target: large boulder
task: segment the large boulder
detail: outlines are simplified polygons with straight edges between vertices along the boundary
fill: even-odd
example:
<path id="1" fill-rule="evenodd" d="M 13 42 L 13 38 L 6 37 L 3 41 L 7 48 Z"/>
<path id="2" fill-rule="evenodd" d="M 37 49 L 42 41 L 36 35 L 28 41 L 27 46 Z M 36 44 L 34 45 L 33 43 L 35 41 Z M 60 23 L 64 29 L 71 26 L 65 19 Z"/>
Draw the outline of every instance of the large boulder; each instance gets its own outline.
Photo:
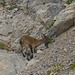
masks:
<path id="1" fill-rule="evenodd" d="M 39 21 L 40 23 L 44 23 L 45 25 L 50 25 L 50 23 L 52 22 L 55 15 L 57 15 L 62 9 L 65 8 L 64 5 L 61 5 L 61 4 L 48 3 L 44 5 L 37 6 L 35 7 L 34 11 L 36 11 L 35 17 L 36 16 L 36 19 L 34 20 Z M 38 10 L 36 11 L 37 8 Z M 39 9 L 38 8 L 39 8 Z"/>
<path id="2" fill-rule="evenodd" d="M 20 56 L 14 53 L 12 54 L 13 53 L 9 53 L 5 50 L 0 50 L 0 75 L 19 75 L 21 71 L 25 68 L 27 64 L 23 58 L 23 57 Z"/>
<path id="3" fill-rule="evenodd" d="M 65 8 L 64 4 L 63 3 L 62 5 L 60 0 L 22 0 L 24 1 L 19 4 L 17 2 L 17 6 L 20 7 L 18 8 L 23 10 L 33 18 L 33 20 L 35 20 L 39 22 L 44 25 L 49 25 L 53 19 L 55 15 L 57 15 L 59 12 L 60 11 Z M 19 1 L 18 0 L 18 2 L 19 2 Z M 27 1 L 28 1 L 28 2 L 27 3 Z"/>
<path id="4" fill-rule="evenodd" d="M 58 15 L 56 21 L 54 25 L 54 27 L 56 31 L 56 35 L 58 35 L 64 32 L 70 28 L 75 25 L 75 3 L 71 4 L 61 11 Z"/>
<path id="5" fill-rule="evenodd" d="M 6 9 L 7 6 L 4 7 L 6 8 L 0 8 L 0 14 L 1 12 L 0 17 L 0 43 L 2 43 L 8 45 L 10 45 L 8 46 L 15 50 L 19 50 L 20 45 L 19 42 L 20 37 L 24 34 L 32 35 L 33 36 L 37 38 L 41 38 L 41 33 L 43 33 L 47 35 L 48 33 L 52 34 L 51 35 L 55 33 L 54 31 L 55 30 L 51 28 L 50 32 L 48 32 L 47 34 L 47 30 L 46 25 L 48 25 L 49 26 L 51 22 L 52 21 L 54 16 L 58 14 L 64 7 L 65 6 L 61 4 L 60 5 L 58 1 L 60 0 L 55 0 L 58 2 L 56 2 L 53 0 L 46 1 L 46 4 L 42 3 L 44 4 L 38 4 L 37 6 L 36 2 L 37 3 L 37 0 L 30 0 L 28 4 L 28 13 L 25 12 L 25 10 L 21 10 L 17 7 L 22 5 L 24 8 L 27 6 L 27 0 L 20 0 L 16 1 L 18 0 L 12 0 L 16 2 L 17 5 L 18 6 L 10 10 L 8 9 Z M 39 1 L 38 2 L 43 2 L 41 1 L 43 0 Z M 9 2 L 9 0 L 6 1 Z M 49 2 L 51 1 L 52 3 Z M 35 4 L 32 4 L 33 3 Z"/>
<path id="6" fill-rule="evenodd" d="M 54 38 L 67 30 L 73 26 L 75 26 L 75 3 L 71 3 L 73 4 L 68 5 L 66 8 L 59 12 L 59 13 L 56 18 L 56 20 L 53 26 L 47 30 L 48 36 L 49 37 L 53 37 Z"/>
<path id="7" fill-rule="evenodd" d="M 15 3 L 19 0 L 3 0 L 7 3 L 5 4 L 17 4 Z"/>
<path id="8" fill-rule="evenodd" d="M 38 38 L 41 36 L 37 36 L 42 34 L 39 32 L 44 31 L 45 34 L 46 29 L 42 27 L 45 27 L 38 22 L 33 21 L 31 17 L 28 15 L 24 14 L 24 12 L 22 11 L 15 10 L 17 9 L 15 8 L 12 10 L 5 11 L 7 10 L 5 9 L 4 11 L 3 8 L 0 8 L 1 11 L 0 12 L 1 13 L 0 16 L 0 43 L 2 43 L 10 47 L 15 50 L 19 50 L 20 45 L 19 47 L 20 43 L 19 45 L 19 39 L 23 34 L 27 34 L 30 35 L 30 34 L 35 37 L 39 37 Z M 41 34 L 38 34 L 39 33 Z"/>

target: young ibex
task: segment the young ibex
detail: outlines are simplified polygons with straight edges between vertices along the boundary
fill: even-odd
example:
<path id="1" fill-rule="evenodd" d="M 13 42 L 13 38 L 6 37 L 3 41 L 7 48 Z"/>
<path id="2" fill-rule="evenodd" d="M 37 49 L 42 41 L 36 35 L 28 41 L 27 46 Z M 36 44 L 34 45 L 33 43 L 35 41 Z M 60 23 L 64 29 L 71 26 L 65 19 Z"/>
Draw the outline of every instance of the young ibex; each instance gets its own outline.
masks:
<path id="1" fill-rule="evenodd" d="M 30 48 L 32 53 L 33 53 L 34 56 L 35 49 L 36 47 L 43 43 L 44 43 L 47 48 L 48 48 L 48 39 L 49 41 L 48 37 L 43 34 L 42 37 L 42 39 L 37 39 L 28 35 L 23 35 L 20 39 L 20 44 L 22 48 L 25 47 L 25 53 L 27 56 L 27 52 L 28 48 Z M 25 58 L 24 52 L 23 54 L 23 50 L 22 52 L 22 53 Z"/>

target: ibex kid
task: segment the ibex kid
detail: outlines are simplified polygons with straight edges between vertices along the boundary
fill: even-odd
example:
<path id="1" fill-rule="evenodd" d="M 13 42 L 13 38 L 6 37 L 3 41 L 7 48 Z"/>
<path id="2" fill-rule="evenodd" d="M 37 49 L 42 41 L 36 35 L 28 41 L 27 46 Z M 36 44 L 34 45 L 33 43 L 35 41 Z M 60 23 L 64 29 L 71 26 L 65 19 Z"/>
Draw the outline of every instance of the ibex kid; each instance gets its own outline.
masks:
<path id="1" fill-rule="evenodd" d="M 49 41 L 48 37 L 43 34 L 42 37 L 42 39 L 37 39 L 31 36 L 27 35 L 23 35 L 20 39 L 20 44 L 22 48 L 25 47 L 25 54 L 27 55 L 28 48 L 30 48 L 32 53 L 33 53 L 34 56 L 35 49 L 36 47 L 43 43 L 44 43 L 47 48 L 48 48 L 48 39 Z M 24 52 L 23 54 L 23 50 L 22 52 L 22 53 L 25 58 Z"/>

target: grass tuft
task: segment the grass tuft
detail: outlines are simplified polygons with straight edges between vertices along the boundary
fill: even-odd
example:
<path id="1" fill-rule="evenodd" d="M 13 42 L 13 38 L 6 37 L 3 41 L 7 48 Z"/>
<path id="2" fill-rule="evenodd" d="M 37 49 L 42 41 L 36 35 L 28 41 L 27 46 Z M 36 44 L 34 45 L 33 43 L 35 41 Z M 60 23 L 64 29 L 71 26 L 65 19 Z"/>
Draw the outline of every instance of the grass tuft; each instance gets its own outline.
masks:
<path id="1" fill-rule="evenodd" d="M 7 49 L 5 50 L 9 51 L 9 48 L 4 45 L 5 44 L 0 43 L 0 49 Z"/>
<path id="2" fill-rule="evenodd" d="M 59 72 L 61 70 L 58 68 L 56 68 L 52 71 L 55 72 Z"/>
<path id="3" fill-rule="evenodd" d="M 4 49 L 5 45 L 1 43 L 0 44 L 0 49 Z"/>
<path id="4" fill-rule="evenodd" d="M 43 6 L 44 5 L 47 3 L 43 2 Z"/>
<path id="5" fill-rule="evenodd" d="M 10 8 L 9 9 L 9 10 L 13 10 L 14 8 L 14 6 L 12 4 Z"/>
<path id="6" fill-rule="evenodd" d="M 55 22 L 54 20 L 52 23 L 51 21 L 51 25 L 50 23 L 49 28 L 53 26 Z"/>
<path id="7" fill-rule="evenodd" d="M 68 5 L 72 3 L 73 0 L 67 0 L 66 3 L 67 5 L 68 3 Z"/>
<path id="8" fill-rule="evenodd" d="M 74 69 L 75 67 L 75 60 L 69 67 L 69 69 Z"/>
<path id="9" fill-rule="evenodd" d="M 49 37 L 48 43 L 51 43 L 52 39 L 50 38 Z"/>
<path id="10" fill-rule="evenodd" d="M 51 65 L 48 65 L 48 67 L 51 67 Z"/>
<path id="11" fill-rule="evenodd" d="M 48 70 L 47 75 L 50 75 L 51 71 L 49 71 Z"/>
<path id="12" fill-rule="evenodd" d="M 4 4 L 3 5 L 4 8 L 6 4 L 5 0 L 3 0 Z"/>

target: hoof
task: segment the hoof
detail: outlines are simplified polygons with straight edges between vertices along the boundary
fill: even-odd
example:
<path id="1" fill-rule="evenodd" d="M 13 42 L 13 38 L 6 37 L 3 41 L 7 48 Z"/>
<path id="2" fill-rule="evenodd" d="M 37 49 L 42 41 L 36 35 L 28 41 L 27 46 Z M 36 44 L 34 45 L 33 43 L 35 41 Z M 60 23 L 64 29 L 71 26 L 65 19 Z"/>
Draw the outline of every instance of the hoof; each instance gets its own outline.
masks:
<path id="1" fill-rule="evenodd" d="M 29 60 L 31 59 L 27 58 L 28 61 L 31 61 Z"/>
<path id="2" fill-rule="evenodd" d="M 31 60 L 33 57 L 33 53 L 30 57 Z"/>
<path id="3" fill-rule="evenodd" d="M 24 57 L 25 57 L 24 53 L 23 56 Z"/>
<path id="4" fill-rule="evenodd" d="M 37 57 L 37 53 L 36 54 L 35 52 L 34 57 Z"/>

